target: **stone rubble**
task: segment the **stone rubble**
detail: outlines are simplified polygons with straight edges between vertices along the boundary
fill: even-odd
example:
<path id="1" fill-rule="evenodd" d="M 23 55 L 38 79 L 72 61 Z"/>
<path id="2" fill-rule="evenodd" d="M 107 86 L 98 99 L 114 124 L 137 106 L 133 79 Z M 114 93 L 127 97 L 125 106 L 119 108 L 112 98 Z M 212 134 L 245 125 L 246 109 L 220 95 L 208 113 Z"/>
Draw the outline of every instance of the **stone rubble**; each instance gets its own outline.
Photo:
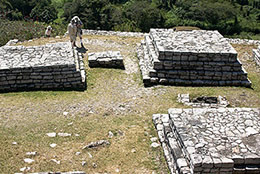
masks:
<path id="1" fill-rule="evenodd" d="M 167 85 L 179 85 L 202 86 L 243 86 L 250 87 L 251 83 L 247 77 L 247 73 L 243 68 L 237 57 L 237 52 L 219 32 L 215 31 L 193 30 L 195 31 L 183 31 L 175 32 L 171 29 L 151 29 L 149 35 L 146 35 L 138 50 L 138 55 L 141 72 L 143 77 L 144 86 L 150 86 L 158 84 Z"/>
<path id="2" fill-rule="evenodd" d="M 70 43 L 66 42 L 60 42 L 60 43 L 41 45 L 43 46 L 31 46 L 27 47 L 23 46 L 6 46 L 0 47 L 0 92 L 23 90 L 55 89 L 74 89 L 81 90 L 86 88 L 85 69 L 83 59 L 83 55 L 75 49 L 71 49 Z"/>
<path id="3" fill-rule="evenodd" d="M 107 51 L 107 52 L 89 53 L 88 56 L 89 67 L 93 68 L 95 67 L 112 68 L 124 69 L 123 57 L 121 56 L 120 51 Z"/>
<path id="4" fill-rule="evenodd" d="M 215 174 L 221 173 L 232 174 L 260 173 L 260 109 L 248 108 L 204 108 L 182 109 L 173 108 L 168 110 L 168 114 L 154 114 L 152 119 L 157 130 L 158 136 L 163 148 L 166 159 L 170 170 L 172 174 L 178 173 L 183 174 L 185 173 L 202 174 L 206 173 Z"/>
<path id="5" fill-rule="evenodd" d="M 253 49 L 253 56 L 254 60 L 259 67 L 260 65 L 260 44 L 257 49 Z"/>
<path id="6" fill-rule="evenodd" d="M 191 106 L 194 108 L 200 108 L 204 107 L 215 108 L 226 107 L 230 104 L 229 103 L 225 97 L 219 96 L 218 97 L 218 102 L 216 103 L 195 103 L 191 101 L 190 102 L 190 98 L 189 94 L 178 94 L 178 98 L 177 99 L 179 103 L 183 103 L 184 105 Z"/>

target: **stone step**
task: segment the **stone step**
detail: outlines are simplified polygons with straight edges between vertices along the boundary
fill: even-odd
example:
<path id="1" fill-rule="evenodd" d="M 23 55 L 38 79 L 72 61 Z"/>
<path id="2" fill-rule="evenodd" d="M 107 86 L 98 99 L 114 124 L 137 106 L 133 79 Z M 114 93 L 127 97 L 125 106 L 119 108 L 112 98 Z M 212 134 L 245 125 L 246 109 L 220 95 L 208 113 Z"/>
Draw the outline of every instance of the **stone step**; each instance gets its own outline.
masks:
<path id="1" fill-rule="evenodd" d="M 183 70 L 168 70 L 170 71 L 162 70 L 158 71 L 154 70 L 150 70 L 149 75 L 151 77 L 165 78 L 170 79 L 170 78 L 177 79 L 181 79 L 185 80 L 189 79 L 194 80 L 198 79 L 203 80 L 243 80 L 247 80 L 247 73 L 242 71 L 232 72 L 221 72 L 207 71 Z"/>
<path id="2" fill-rule="evenodd" d="M 168 78 L 164 78 L 150 77 L 152 78 L 148 78 L 144 81 L 143 79 L 143 84 L 144 82 L 145 86 L 150 86 L 159 84 L 162 85 L 166 85 L 185 86 L 240 86 L 249 87 L 251 86 L 251 82 L 247 80 L 224 80 L 219 81 L 219 80 L 188 80 Z"/>

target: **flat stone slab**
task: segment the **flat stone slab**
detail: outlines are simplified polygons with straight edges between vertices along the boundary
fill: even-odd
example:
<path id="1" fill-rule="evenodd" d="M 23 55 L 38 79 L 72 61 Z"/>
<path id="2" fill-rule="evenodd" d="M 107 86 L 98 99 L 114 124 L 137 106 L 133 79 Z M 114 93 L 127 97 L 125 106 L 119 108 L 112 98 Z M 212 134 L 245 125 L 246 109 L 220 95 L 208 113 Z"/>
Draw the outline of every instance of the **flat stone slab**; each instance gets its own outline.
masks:
<path id="1" fill-rule="evenodd" d="M 96 67 L 111 68 L 115 68 L 124 69 L 123 57 L 121 56 L 120 51 L 107 51 L 109 52 L 105 52 L 89 53 L 88 56 L 89 66 L 92 67 Z"/>
<path id="2" fill-rule="evenodd" d="M 165 155 L 168 160 L 169 168 L 173 166 L 175 172 L 184 173 L 205 173 L 260 173 L 260 109 L 246 108 L 217 108 L 219 109 L 207 108 L 179 109 L 173 108 L 175 109 L 169 109 L 169 114 L 156 114 L 153 116 L 153 120 L 158 132 L 159 139 L 164 146 Z"/>
<path id="3" fill-rule="evenodd" d="M 86 88 L 85 68 L 83 60 L 83 55 L 75 49 L 71 49 L 70 43 L 66 42 L 59 42 L 61 43 L 50 44 L 39 46 L 31 46 L 27 47 L 23 46 L 6 46 L 0 47 L 0 92 L 23 90 L 56 89 L 79 89 L 81 90 Z"/>
<path id="4" fill-rule="evenodd" d="M 183 52 L 206 53 L 227 53 L 236 54 L 236 51 L 222 35 L 217 31 L 196 30 L 190 31 L 181 31 L 175 32 L 171 29 L 151 29 L 150 34 L 154 41 L 159 52 Z"/>

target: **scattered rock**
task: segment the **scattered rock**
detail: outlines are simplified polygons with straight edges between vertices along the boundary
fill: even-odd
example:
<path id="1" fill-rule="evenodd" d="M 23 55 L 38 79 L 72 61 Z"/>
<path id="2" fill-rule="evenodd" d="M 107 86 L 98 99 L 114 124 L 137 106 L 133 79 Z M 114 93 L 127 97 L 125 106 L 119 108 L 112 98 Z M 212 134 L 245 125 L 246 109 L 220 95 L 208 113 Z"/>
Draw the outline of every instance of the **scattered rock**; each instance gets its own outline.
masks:
<path id="1" fill-rule="evenodd" d="M 28 167 L 24 167 L 19 169 L 21 170 L 19 171 L 23 172 L 27 172 L 32 168 Z"/>
<path id="2" fill-rule="evenodd" d="M 134 149 L 132 149 L 131 152 L 134 153 L 137 151 Z"/>
<path id="3" fill-rule="evenodd" d="M 77 137 L 81 136 L 79 134 L 75 134 L 76 138 Z"/>
<path id="4" fill-rule="evenodd" d="M 54 37 L 57 39 L 58 39 L 62 38 L 59 36 Z"/>
<path id="5" fill-rule="evenodd" d="M 54 148 L 55 146 L 56 148 L 57 144 L 53 143 L 49 145 L 51 146 L 50 147 Z"/>
<path id="6" fill-rule="evenodd" d="M 109 141 L 105 140 L 98 140 L 100 141 L 92 142 L 82 148 L 83 149 L 92 148 L 96 148 L 100 146 L 109 145 L 110 145 Z"/>
<path id="7" fill-rule="evenodd" d="M 76 152 L 75 155 L 77 155 L 77 156 L 81 154 L 81 152 Z"/>
<path id="8" fill-rule="evenodd" d="M 66 116 L 70 113 L 68 112 L 63 112 L 63 115 Z"/>
<path id="9" fill-rule="evenodd" d="M 109 131 L 108 136 L 110 138 L 112 138 L 114 136 L 113 132 Z"/>
<path id="10" fill-rule="evenodd" d="M 61 162 L 55 159 L 51 159 L 50 161 L 55 163 L 59 165 L 60 163 Z"/>
<path id="11" fill-rule="evenodd" d="M 12 145 L 17 145 L 19 143 L 15 142 L 12 142 Z"/>
<path id="12" fill-rule="evenodd" d="M 26 155 L 29 156 L 36 156 L 37 154 L 37 152 L 35 151 L 33 152 L 27 152 Z"/>
<path id="13" fill-rule="evenodd" d="M 47 136 L 50 137 L 56 137 L 56 133 L 54 132 L 50 133 L 47 133 Z"/>
<path id="14" fill-rule="evenodd" d="M 123 131 L 119 130 L 118 131 L 118 135 L 120 136 L 124 136 L 125 135 Z"/>
<path id="15" fill-rule="evenodd" d="M 88 152 L 89 157 L 92 158 L 94 157 Z"/>
<path id="16" fill-rule="evenodd" d="M 58 136 L 64 137 L 68 137 L 72 135 L 68 133 L 58 133 Z"/>
<path id="17" fill-rule="evenodd" d="M 30 164 L 34 162 L 35 160 L 29 158 L 25 158 L 24 161 L 26 163 Z"/>
<path id="18" fill-rule="evenodd" d="M 86 161 L 82 161 L 81 164 L 82 166 L 86 166 L 87 164 L 87 162 Z"/>
<path id="19" fill-rule="evenodd" d="M 93 168 L 97 168 L 97 164 L 96 163 L 92 163 Z"/>
<path id="20" fill-rule="evenodd" d="M 154 137 L 150 138 L 151 142 L 155 142 L 159 139 L 157 137 Z"/>
<path id="21" fill-rule="evenodd" d="M 156 148 L 160 146 L 161 145 L 155 142 L 154 141 L 151 145 L 151 147 Z"/>
<path id="22" fill-rule="evenodd" d="M 118 168 L 114 171 L 117 173 L 121 172 L 120 171 Z"/>
<path id="23" fill-rule="evenodd" d="M 73 122 L 69 123 L 66 125 L 70 126 L 73 125 Z"/>

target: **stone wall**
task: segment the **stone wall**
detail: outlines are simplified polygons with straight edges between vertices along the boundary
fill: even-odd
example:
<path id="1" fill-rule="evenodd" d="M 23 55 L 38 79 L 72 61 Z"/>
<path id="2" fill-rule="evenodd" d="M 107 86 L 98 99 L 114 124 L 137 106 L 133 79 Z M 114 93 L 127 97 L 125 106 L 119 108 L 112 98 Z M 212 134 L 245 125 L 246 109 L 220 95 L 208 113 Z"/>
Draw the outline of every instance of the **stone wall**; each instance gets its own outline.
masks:
<path id="1" fill-rule="evenodd" d="M 108 51 L 106 52 L 88 53 L 88 57 L 89 67 L 93 67 L 92 68 L 96 67 L 109 68 L 113 68 L 124 69 L 123 57 L 121 56 L 120 51 Z"/>
<path id="2" fill-rule="evenodd" d="M 143 80 L 145 86 L 149 86 L 157 84 L 172 85 L 213 86 L 245 86 L 249 87 L 251 83 L 247 78 L 247 74 L 237 57 L 237 53 L 233 47 L 216 31 L 207 31 L 201 30 L 173 32 L 171 29 L 151 29 L 150 33 L 142 42 L 139 48 L 138 53 L 140 68 L 142 72 Z"/>
<path id="3" fill-rule="evenodd" d="M 137 32 L 127 32 L 113 31 L 97 30 L 93 30 L 83 29 L 82 32 L 83 30 L 83 35 L 98 35 L 113 36 L 129 37 L 142 37 L 146 34 L 145 33 Z"/>
<path id="4" fill-rule="evenodd" d="M 29 90 L 52 89 L 69 89 L 82 90 L 86 89 L 86 81 L 85 68 L 83 60 L 83 55 L 74 49 L 72 50 L 69 43 L 63 43 L 49 44 L 42 46 L 33 46 L 29 47 L 19 46 L 5 46 L 0 48 L 0 91 L 2 92 L 22 90 Z"/>
<path id="5" fill-rule="evenodd" d="M 257 65 L 260 66 L 260 44 L 257 49 L 253 49 L 253 57 Z"/>

